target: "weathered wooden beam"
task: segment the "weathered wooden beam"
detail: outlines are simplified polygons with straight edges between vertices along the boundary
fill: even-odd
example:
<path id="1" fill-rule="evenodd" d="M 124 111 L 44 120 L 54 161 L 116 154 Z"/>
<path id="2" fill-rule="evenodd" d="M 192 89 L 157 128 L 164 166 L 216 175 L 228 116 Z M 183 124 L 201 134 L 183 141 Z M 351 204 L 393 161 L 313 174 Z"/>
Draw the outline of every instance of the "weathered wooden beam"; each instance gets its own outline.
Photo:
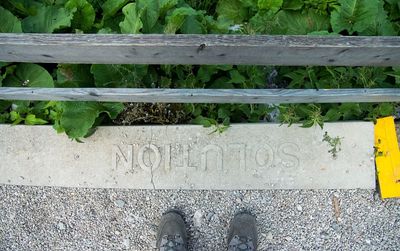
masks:
<path id="1" fill-rule="evenodd" d="M 239 35 L 170 35 L 144 34 L 132 35 L 102 34 L 17 34 L 1 33 L 0 38 L 0 61 L 11 62 L 60 63 L 133 64 L 206 64 L 283 65 L 300 65 L 387 66 L 400 65 L 400 37 L 364 37 L 328 36 L 275 36 L 261 35 L 257 36 Z"/>
<path id="2" fill-rule="evenodd" d="M 72 101 L 102 101 L 125 102 L 146 102 L 177 103 L 280 103 L 332 103 L 355 102 L 400 102 L 400 89 L 325 89 L 316 90 L 314 89 L 174 89 L 134 88 L 30 88 L 4 87 L 0 89 L 0 100 L 49 100 Z"/>

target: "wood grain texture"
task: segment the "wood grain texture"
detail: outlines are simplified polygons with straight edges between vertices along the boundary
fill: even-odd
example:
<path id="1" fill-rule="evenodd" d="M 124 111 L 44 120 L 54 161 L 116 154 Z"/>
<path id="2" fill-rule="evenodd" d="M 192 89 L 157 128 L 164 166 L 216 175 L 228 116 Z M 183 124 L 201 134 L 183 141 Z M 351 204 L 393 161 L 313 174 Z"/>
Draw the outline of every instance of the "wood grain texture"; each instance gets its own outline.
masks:
<path id="1" fill-rule="evenodd" d="M 116 88 L 30 88 L 4 87 L 0 89 L 0 100 L 49 100 L 72 101 L 104 101 L 127 102 L 151 102 L 174 103 L 271 103 L 327 103 L 350 102 L 400 102 L 400 89 L 322 89 L 318 90 L 312 89 L 176 89 Z"/>
<path id="2" fill-rule="evenodd" d="M 238 35 L 159 35 L 155 34 L 139 35 L 93 34 L 19 34 L 1 33 L 0 38 L 0 61 L 11 62 L 60 63 L 71 63 L 126 64 L 205 64 L 282 65 L 324 65 L 331 66 L 335 65 L 352 66 L 389 66 L 400 65 L 400 37 L 360 37 L 324 36 L 276 36 L 260 35 L 256 36 Z"/>

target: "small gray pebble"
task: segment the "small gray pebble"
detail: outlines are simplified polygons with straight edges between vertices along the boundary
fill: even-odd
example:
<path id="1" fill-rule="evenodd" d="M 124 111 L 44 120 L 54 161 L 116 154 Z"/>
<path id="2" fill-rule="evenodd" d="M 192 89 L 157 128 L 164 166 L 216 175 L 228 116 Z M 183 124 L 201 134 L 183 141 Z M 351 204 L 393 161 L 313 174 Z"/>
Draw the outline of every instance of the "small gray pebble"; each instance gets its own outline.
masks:
<path id="1" fill-rule="evenodd" d="M 334 223 L 331 224 L 331 228 L 336 231 L 340 231 L 340 225 L 334 222 Z"/>
<path id="2" fill-rule="evenodd" d="M 329 237 L 329 236 L 328 232 L 324 231 L 323 231 L 319 233 L 321 234 L 320 235 L 322 239 L 328 239 Z"/>
<path id="3" fill-rule="evenodd" d="M 293 241 L 293 238 L 289 236 L 288 236 L 284 238 L 286 239 L 285 240 L 289 242 Z"/>
<path id="4" fill-rule="evenodd" d="M 65 230 L 66 228 L 65 224 L 63 222 L 59 222 L 57 225 L 57 228 L 60 230 Z"/>
<path id="5" fill-rule="evenodd" d="M 125 249 L 129 249 L 130 245 L 130 240 L 128 239 L 124 239 L 122 243 L 122 244 Z"/>
<path id="6" fill-rule="evenodd" d="M 201 211 L 202 210 L 197 210 L 194 214 L 193 218 L 194 226 L 196 227 L 200 227 L 202 224 L 202 219 L 203 215 Z"/>
<path id="7" fill-rule="evenodd" d="M 268 240 L 272 240 L 273 238 L 273 234 L 270 232 L 268 232 L 266 236 L 267 241 Z"/>
<path id="8" fill-rule="evenodd" d="M 206 218 L 207 218 L 208 221 L 211 221 L 215 213 L 213 212 L 209 212 L 211 213 L 208 213 Z"/>
<path id="9" fill-rule="evenodd" d="M 124 207 L 125 205 L 125 201 L 119 199 L 119 200 L 114 201 L 115 206 L 119 207 L 120 208 Z"/>

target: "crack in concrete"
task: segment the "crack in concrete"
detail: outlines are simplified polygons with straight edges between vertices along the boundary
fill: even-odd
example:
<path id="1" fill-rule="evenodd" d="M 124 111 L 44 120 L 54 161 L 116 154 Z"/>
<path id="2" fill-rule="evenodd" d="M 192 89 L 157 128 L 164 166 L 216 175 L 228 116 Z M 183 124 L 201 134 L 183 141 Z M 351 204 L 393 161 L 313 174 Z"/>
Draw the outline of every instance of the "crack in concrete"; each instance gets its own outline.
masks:
<path id="1" fill-rule="evenodd" d="M 151 159 L 150 161 L 151 165 L 150 170 L 151 175 L 151 179 L 150 181 L 153 187 L 153 190 L 157 189 L 155 187 L 154 181 L 153 168 L 154 164 L 152 162 L 151 164 Z M 150 150 L 150 146 L 152 142 L 153 134 L 153 128 L 154 127 L 150 126 L 150 141 L 148 146 Z"/>

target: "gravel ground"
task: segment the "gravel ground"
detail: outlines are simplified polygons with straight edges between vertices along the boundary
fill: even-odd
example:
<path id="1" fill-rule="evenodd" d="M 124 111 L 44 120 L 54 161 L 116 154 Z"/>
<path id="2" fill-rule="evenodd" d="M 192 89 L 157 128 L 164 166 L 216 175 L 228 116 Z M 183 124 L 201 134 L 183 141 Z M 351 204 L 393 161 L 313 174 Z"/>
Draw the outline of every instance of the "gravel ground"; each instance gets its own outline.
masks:
<path id="1" fill-rule="evenodd" d="M 170 208 L 176 208 L 185 212 L 190 236 L 190 250 L 226 250 L 226 233 L 231 217 L 240 210 L 248 210 L 256 215 L 259 234 L 259 250 L 400 250 L 400 200 L 388 200 L 382 202 L 374 191 L 367 190 L 293 191 L 192 191 L 91 189 L 5 186 L 0 186 L 0 250 L 145 250 L 153 250 L 158 223 L 163 212 Z"/>

